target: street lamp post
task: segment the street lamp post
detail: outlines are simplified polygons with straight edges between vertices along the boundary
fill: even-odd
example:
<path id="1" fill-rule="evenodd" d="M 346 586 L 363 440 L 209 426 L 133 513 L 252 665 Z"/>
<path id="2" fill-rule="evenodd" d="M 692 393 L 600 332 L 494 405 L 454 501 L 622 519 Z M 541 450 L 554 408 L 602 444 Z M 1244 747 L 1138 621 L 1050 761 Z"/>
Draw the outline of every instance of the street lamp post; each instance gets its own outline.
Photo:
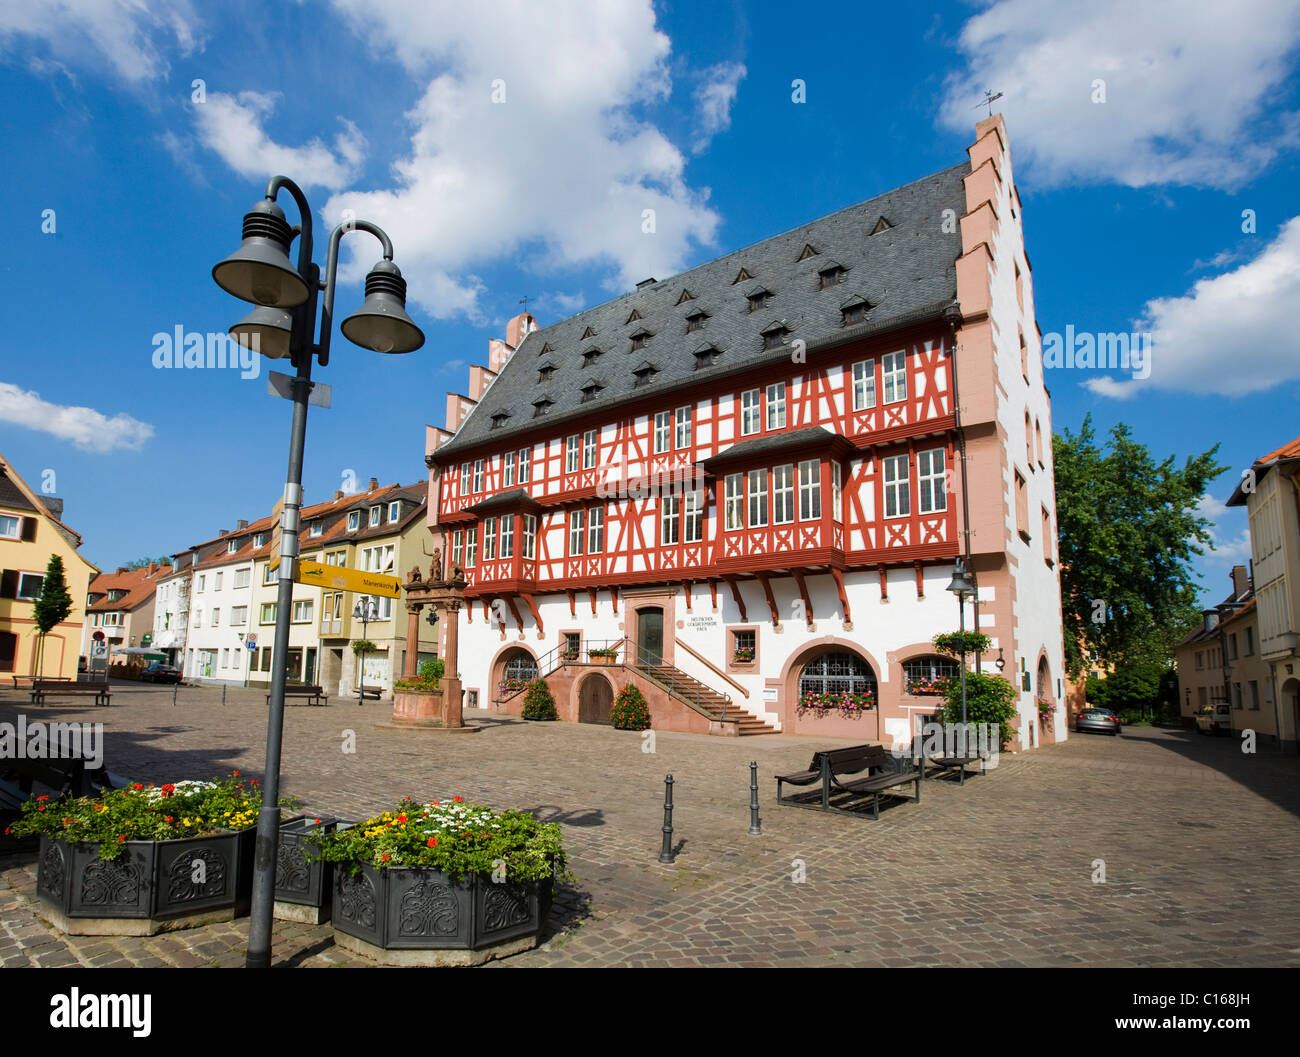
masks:
<path id="1" fill-rule="evenodd" d="M 364 705 L 364 668 L 365 644 L 368 640 L 367 635 L 368 623 L 378 619 L 378 611 L 373 600 L 368 597 L 363 597 L 354 606 L 353 617 L 360 620 L 363 626 L 362 643 L 362 649 L 358 651 L 358 706 Z"/>
<path id="2" fill-rule="evenodd" d="M 974 587 L 968 578 L 964 560 L 959 556 L 955 564 L 953 578 L 946 589 L 957 596 L 959 603 L 959 626 L 961 649 L 960 683 L 963 738 L 967 720 L 966 659 L 966 643 L 964 633 L 964 608 L 966 595 L 974 593 Z"/>
<path id="3" fill-rule="evenodd" d="M 298 372 L 292 380 L 293 409 L 288 467 L 280 524 L 279 577 L 273 656 L 280 662 L 287 655 L 298 536 L 305 429 L 313 359 L 328 364 L 339 243 L 345 231 L 366 230 L 381 242 L 384 257 L 367 275 L 364 306 L 341 324 L 342 333 L 356 345 L 384 353 L 405 353 L 421 348 L 425 336 L 405 312 L 406 283 L 392 260 L 392 243 L 380 227 L 364 221 L 351 221 L 334 228 L 329 239 L 324 283 L 312 258 L 312 211 L 301 189 L 285 175 L 271 178 L 264 197 L 244 216 L 242 247 L 212 268 L 214 281 L 229 293 L 259 307 L 229 330 L 233 340 L 272 359 L 288 358 Z M 269 968 L 275 867 L 280 823 L 279 786 L 286 670 L 283 663 L 273 663 L 262 806 L 258 821 L 246 967 Z M 282 188 L 295 200 L 301 222 L 291 228 L 275 199 Z M 295 236 L 299 242 L 297 267 L 290 262 L 288 253 Z M 317 336 L 317 294 L 323 295 L 318 341 Z"/>

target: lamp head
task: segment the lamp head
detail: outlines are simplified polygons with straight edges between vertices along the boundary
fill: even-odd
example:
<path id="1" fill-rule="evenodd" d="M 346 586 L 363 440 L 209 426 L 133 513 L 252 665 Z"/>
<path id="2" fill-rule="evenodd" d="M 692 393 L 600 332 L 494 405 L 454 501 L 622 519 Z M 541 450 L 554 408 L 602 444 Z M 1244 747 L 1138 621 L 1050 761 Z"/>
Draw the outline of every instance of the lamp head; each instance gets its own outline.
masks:
<path id="1" fill-rule="evenodd" d="M 365 286 L 365 301 L 360 309 L 342 322 L 341 330 L 349 340 L 361 347 L 384 353 L 404 353 L 414 351 L 424 344 L 424 335 L 406 313 L 405 304 L 407 285 L 398 267 L 390 261 L 380 260 L 368 274 Z"/>
<path id="2" fill-rule="evenodd" d="M 957 595 L 962 600 L 966 595 L 974 593 L 974 586 L 967 576 L 964 559 L 958 558 L 955 564 L 953 577 L 946 590 Z"/>
<path id="3" fill-rule="evenodd" d="M 281 359 L 289 356 L 293 326 L 293 320 L 290 312 L 262 305 L 229 329 L 230 336 L 239 344 L 269 358 Z"/>
<path id="4" fill-rule="evenodd" d="M 213 268 L 213 277 L 219 286 L 234 296 L 254 304 L 284 308 L 292 308 L 306 301 L 309 295 L 308 285 L 289 260 L 288 252 L 293 236 L 282 210 L 271 199 L 258 202 L 244 217 L 242 246 Z"/>

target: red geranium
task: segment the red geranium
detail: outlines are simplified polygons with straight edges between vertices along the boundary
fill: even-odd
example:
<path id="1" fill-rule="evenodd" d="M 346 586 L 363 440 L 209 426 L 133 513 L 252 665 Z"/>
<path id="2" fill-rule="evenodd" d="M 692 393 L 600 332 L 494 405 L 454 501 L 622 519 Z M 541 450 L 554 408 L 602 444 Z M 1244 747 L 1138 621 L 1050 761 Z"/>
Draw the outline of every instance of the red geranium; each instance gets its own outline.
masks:
<path id="1" fill-rule="evenodd" d="M 381 861 L 386 862 L 390 860 L 390 855 L 386 853 L 381 856 Z"/>
<path id="2" fill-rule="evenodd" d="M 436 847 L 438 843 L 438 837 L 430 837 L 427 842 L 427 846 L 431 848 Z"/>

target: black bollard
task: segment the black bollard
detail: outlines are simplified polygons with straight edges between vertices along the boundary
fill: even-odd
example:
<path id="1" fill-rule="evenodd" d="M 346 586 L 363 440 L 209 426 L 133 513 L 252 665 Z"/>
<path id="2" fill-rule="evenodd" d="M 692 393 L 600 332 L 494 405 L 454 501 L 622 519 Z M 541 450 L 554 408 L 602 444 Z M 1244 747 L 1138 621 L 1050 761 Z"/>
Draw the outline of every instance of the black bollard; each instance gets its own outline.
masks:
<path id="1" fill-rule="evenodd" d="M 226 698 L 227 688 L 225 684 L 223 684 L 222 689 L 222 698 L 221 703 L 224 708 L 226 704 Z"/>
<path id="2" fill-rule="evenodd" d="M 178 684 L 174 684 L 173 697 L 173 707 L 175 707 L 177 702 L 178 688 Z"/>
<path id="3" fill-rule="evenodd" d="M 761 835 L 761 821 L 759 815 L 757 761 L 752 761 L 750 765 L 751 776 L 750 787 L 750 808 L 751 820 L 748 832 L 751 835 Z"/>
<path id="4" fill-rule="evenodd" d="M 665 781 L 664 819 L 663 832 L 663 842 L 658 861 L 665 864 L 671 864 L 675 861 L 672 852 L 672 837 L 673 833 L 672 816 L 673 807 L 672 802 L 672 791 L 673 781 L 672 774 L 667 774 Z"/>

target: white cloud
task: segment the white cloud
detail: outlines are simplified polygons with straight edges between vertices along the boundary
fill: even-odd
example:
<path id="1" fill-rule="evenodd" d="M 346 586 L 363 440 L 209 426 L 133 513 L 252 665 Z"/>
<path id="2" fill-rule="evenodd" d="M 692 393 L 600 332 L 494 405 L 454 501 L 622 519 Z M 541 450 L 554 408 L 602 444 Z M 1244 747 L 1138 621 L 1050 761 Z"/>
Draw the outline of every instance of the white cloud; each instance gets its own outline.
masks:
<path id="1" fill-rule="evenodd" d="M 55 56 L 79 63 L 91 58 L 108 64 L 119 78 L 137 86 L 166 76 L 170 65 L 162 52 L 174 43 L 182 54 L 189 55 L 198 45 L 199 24 L 189 0 L 3 0 L 0 4 L 0 43 L 6 51 L 20 38 L 35 38 L 44 42 Z M 38 59 L 32 69 L 58 72 L 58 63 L 43 65 Z"/>
<path id="2" fill-rule="evenodd" d="M 1206 553 L 1204 561 L 1230 566 L 1249 563 L 1252 555 L 1248 525 L 1238 528 L 1234 535 L 1230 529 L 1226 537 L 1220 526 L 1221 521 L 1236 521 L 1240 526 L 1246 519 L 1244 508 L 1230 508 L 1222 501 L 1207 493 L 1201 497 L 1196 509 L 1197 514 L 1210 520 L 1211 524 L 1209 531 L 1214 549 Z"/>
<path id="3" fill-rule="evenodd" d="M 695 89 L 694 98 L 696 103 L 699 128 L 691 149 L 697 153 L 704 149 L 715 135 L 730 128 L 731 108 L 737 94 L 739 83 L 747 74 L 746 66 L 739 63 L 722 63 L 703 71 L 703 82 Z"/>
<path id="4" fill-rule="evenodd" d="M 947 81 L 942 123 L 968 134 L 978 115 L 974 109 L 986 88 L 1005 93 L 1000 103 L 1017 157 L 1028 161 L 1039 184 L 1116 183 L 1137 187 L 1165 183 L 1219 187 L 1236 187 L 1269 164 L 1283 144 L 1295 144 L 1296 116 L 1288 114 L 1270 122 L 1263 109 L 1289 75 L 1300 28 L 1300 0 L 1095 0 L 1063 10 L 1060 4 L 1043 0 L 1000 0 L 965 23 L 957 43 L 969 67 Z M 1105 81 L 1105 102 L 1092 102 L 1094 80 Z"/>
<path id="5" fill-rule="evenodd" d="M 0 421 L 44 432 L 72 443 L 83 451 L 99 454 L 108 454 L 118 449 L 137 451 L 154 435 L 154 427 L 121 412 L 110 417 L 90 407 L 57 405 L 43 400 L 37 392 L 24 390 L 10 383 L 0 383 Z"/>
<path id="6" fill-rule="evenodd" d="M 262 127 L 274 111 L 278 94 L 243 91 L 236 96 L 215 92 L 207 93 L 206 101 L 192 105 L 200 140 L 239 174 L 251 178 L 267 178 L 276 173 L 291 173 L 300 185 L 320 187 L 333 191 L 347 186 L 355 177 L 365 156 L 366 140 L 350 121 L 342 119 L 343 129 L 335 138 L 332 150 L 317 138 L 300 147 L 290 147 L 274 142 Z"/>
<path id="7" fill-rule="evenodd" d="M 1300 216 L 1287 222 L 1276 237 L 1254 259 L 1229 272 L 1197 281 L 1185 296 L 1149 300 L 1137 329 L 1151 332 L 1150 377 L 1141 382 L 1121 382 L 1099 377 L 1084 384 L 1099 395 L 1125 398 L 1145 386 L 1211 395 L 1242 396 L 1300 378 L 1300 345 L 1294 333 L 1294 307 L 1300 303 Z"/>
<path id="8" fill-rule="evenodd" d="M 543 303 L 564 315 L 572 315 L 585 306 L 587 302 L 583 293 L 580 291 L 572 295 L 559 292 L 544 295 L 542 299 Z"/>
<path id="9" fill-rule="evenodd" d="M 393 165 L 391 187 L 336 195 L 323 211 L 335 222 L 345 208 L 379 224 L 394 238 L 397 262 L 409 280 L 411 299 L 433 315 L 477 314 L 481 283 L 466 273 L 479 265 L 513 255 L 521 266 L 541 271 L 597 265 L 612 268 L 611 289 L 629 289 L 642 278 L 672 274 L 684 267 L 694 245 L 712 243 L 719 218 L 706 204 L 707 193 L 690 189 L 684 179 L 685 157 L 659 130 L 638 117 L 638 108 L 664 99 L 670 90 L 666 61 L 670 48 L 648 0 L 600 5 L 552 5 L 510 0 L 494 5 L 490 20 L 479 7 L 447 0 L 334 0 L 376 54 L 402 63 L 410 76 L 428 86 L 407 116 L 412 128 L 409 152 Z M 355 257 L 343 274 L 355 281 L 378 255 L 354 237 Z"/>

